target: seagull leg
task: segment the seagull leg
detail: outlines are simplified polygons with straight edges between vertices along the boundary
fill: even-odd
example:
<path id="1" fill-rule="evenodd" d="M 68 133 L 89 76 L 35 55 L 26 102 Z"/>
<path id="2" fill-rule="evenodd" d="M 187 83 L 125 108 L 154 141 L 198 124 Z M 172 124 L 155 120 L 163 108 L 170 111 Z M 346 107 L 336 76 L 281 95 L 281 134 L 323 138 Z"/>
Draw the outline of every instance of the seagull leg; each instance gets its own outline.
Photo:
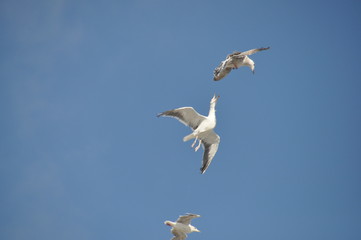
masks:
<path id="1" fill-rule="evenodd" d="M 191 146 L 193 148 L 195 145 L 198 138 L 196 137 L 194 141 Z"/>
<path id="2" fill-rule="evenodd" d="M 195 149 L 195 152 L 197 152 L 201 145 L 202 141 L 200 140 L 199 139 L 199 144 L 198 145 Z"/>

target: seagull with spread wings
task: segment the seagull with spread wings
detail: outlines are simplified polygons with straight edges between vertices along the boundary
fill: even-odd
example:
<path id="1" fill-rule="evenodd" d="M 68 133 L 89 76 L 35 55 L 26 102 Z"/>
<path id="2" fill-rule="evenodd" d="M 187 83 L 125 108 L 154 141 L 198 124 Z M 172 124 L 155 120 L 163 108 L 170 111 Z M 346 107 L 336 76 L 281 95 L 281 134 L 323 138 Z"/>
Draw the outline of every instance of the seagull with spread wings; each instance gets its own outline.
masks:
<path id="1" fill-rule="evenodd" d="M 237 69 L 242 66 L 248 66 L 252 71 L 254 73 L 255 64 L 253 60 L 248 57 L 248 56 L 260 51 L 267 50 L 271 47 L 266 47 L 268 48 L 261 48 L 253 49 L 243 52 L 235 52 L 231 54 L 227 55 L 226 59 L 219 64 L 220 65 L 216 67 L 214 71 L 214 81 L 218 81 L 220 80 L 230 73 L 232 69 Z"/>
<path id="2" fill-rule="evenodd" d="M 201 216 L 200 215 L 187 213 L 189 214 L 183 216 L 179 216 L 179 217 L 176 222 L 169 221 L 165 221 L 164 224 L 172 227 L 171 232 L 174 236 L 172 239 L 173 240 L 183 240 L 187 238 L 187 234 L 193 232 L 200 232 L 199 230 L 190 224 L 190 223 L 193 218 L 197 218 Z"/>
<path id="3" fill-rule="evenodd" d="M 161 116 L 174 117 L 187 126 L 189 126 L 193 131 L 192 133 L 184 137 L 182 141 L 187 141 L 191 139 L 196 138 L 191 146 L 194 147 L 198 139 L 199 143 L 197 147 L 195 147 L 195 152 L 199 149 L 201 144 L 203 144 L 204 151 L 202 165 L 201 170 L 202 175 L 206 171 L 217 151 L 220 141 L 220 137 L 212 130 L 215 128 L 216 124 L 215 106 L 219 96 L 214 95 L 210 102 L 210 108 L 208 116 L 201 115 L 197 112 L 191 107 L 184 107 L 163 112 L 157 115 L 159 117 Z"/>

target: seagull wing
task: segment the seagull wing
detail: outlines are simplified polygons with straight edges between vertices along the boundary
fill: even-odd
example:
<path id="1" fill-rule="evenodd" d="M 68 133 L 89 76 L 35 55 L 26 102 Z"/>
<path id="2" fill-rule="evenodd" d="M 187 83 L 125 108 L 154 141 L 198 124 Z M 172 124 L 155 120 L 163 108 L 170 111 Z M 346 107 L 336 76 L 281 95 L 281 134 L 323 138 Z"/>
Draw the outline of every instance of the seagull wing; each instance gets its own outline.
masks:
<path id="1" fill-rule="evenodd" d="M 215 68 L 214 73 L 214 81 L 216 81 L 220 80 L 230 73 L 232 69 L 229 65 L 231 59 L 227 57 L 227 59 L 223 61 Z"/>
<path id="2" fill-rule="evenodd" d="M 212 130 L 208 131 L 205 134 L 200 136 L 200 138 L 203 144 L 204 150 L 202 165 L 201 169 L 200 169 L 202 174 L 206 171 L 214 157 L 218 149 L 218 148 L 220 141 L 220 137 Z"/>
<path id="3" fill-rule="evenodd" d="M 236 52 L 232 54 L 228 55 L 231 57 L 239 58 L 247 55 L 251 55 L 257 52 L 265 50 L 267 50 L 271 47 L 266 47 L 268 48 L 261 48 L 253 49 L 243 52 Z"/>
<path id="4" fill-rule="evenodd" d="M 174 117 L 187 126 L 188 126 L 194 130 L 206 119 L 206 117 L 201 115 L 195 111 L 192 107 L 184 107 L 176 109 L 167 111 L 166 111 L 157 115 L 158 117 L 163 116 Z"/>
<path id="5" fill-rule="evenodd" d="M 201 216 L 196 214 L 189 214 L 191 213 L 188 214 L 183 216 L 179 216 L 179 217 L 176 222 L 188 225 L 189 223 L 190 225 L 190 223 L 193 218 L 197 218 Z"/>
<path id="6" fill-rule="evenodd" d="M 185 233 L 178 231 L 177 230 L 173 228 L 171 231 L 171 233 L 175 236 L 171 239 L 174 240 L 183 240 L 187 238 L 187 235 Z"/>

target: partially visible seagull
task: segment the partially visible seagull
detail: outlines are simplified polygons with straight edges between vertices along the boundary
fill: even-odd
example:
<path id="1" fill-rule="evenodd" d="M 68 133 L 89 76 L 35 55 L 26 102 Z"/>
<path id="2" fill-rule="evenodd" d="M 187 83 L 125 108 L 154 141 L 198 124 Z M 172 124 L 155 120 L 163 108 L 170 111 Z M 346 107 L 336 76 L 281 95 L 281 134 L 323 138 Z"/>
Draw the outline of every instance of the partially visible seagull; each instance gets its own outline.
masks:
<path id="1" fill-rule="evenodd" d="M 165 224 L 172 227 L 171 232 L 174 236 L 172 239 L 173 240 L 183 240 L 187 238 L 187 233 L 196 232 L 200 232 L 199 230 L 190 224 L 190 223 L 193 218 L 197 218 L 201 216 L 200 215 L 192 214 L 188 213 L 188 214 L 183 216 L 179 216 L 179 217 L 176 222 L 169 221 L 165 221 L 164 224 Z"/>
<path id="2" fill-rule="evenodd" d="M 201 170 L 202 175 L 206 171 L 217 151 L 220 141 L 220 137 L 212 130 L 215 128 L 216 124 L 215 106 L 219 96 L 214 95 L 210 102 L 210 108 L 208 116 L 201 115 L 197 112 L 191 107 L 184 107 L 172 110 L 166 111 L 157 115 L 158 117 L 163 116 L 174 117 L 187 126 L 189 126 L 193 131 L 192 133 L 184 137 L 182 141 L 187 141 L 191 139 L 196 138 L 191 146 L 193 148 L 199 139 L 199 143 L 195 150 L 196 152 L 200 147 L 202 142 L 204 150 L 202 165 Z"/>
<path id="3" fill-rule="evenodd" d="M 220 65 L 216 67 L 214 71 L 214 81 L 216 81 L 220 80 L 230 73 L 232 69 L 237 69 L 242 66 L 249 66 L 253 73 L 254 73 L 255 64 L 253 60 L 248 57 L 248 56 L 260 51 L 267 50 L 271 47 L 266 47 L 268 48 L 263 48 L 253 49 L 243 52 L 235 52 L 231 54 L 227 55 L 226 59 L 219 64 Z"/>

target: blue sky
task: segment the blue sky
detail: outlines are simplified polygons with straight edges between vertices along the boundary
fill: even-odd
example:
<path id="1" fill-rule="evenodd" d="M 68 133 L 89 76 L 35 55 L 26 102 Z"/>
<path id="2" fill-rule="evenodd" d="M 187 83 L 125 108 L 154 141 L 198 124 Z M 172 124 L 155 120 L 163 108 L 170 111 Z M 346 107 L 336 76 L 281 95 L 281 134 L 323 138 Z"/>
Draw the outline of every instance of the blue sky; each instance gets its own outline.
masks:
<path id="1" fill-rule="evenodd" d="M 181 214 L 192 212 L 203 216 L 192 222 L 202 233 L 192 233 L 188 238 L 194 240 L 209 239 L 278 239 L 361 239 L 361 93 L 361 61 L 360 2 L 352 1 L 326 3 L 322 1 L 87 1 L 5 1 L 0 2 L 0 78 L 1 135 L 0 154 L 0 239 L 171 239 L 170 228 L 162 223 L 166 220 L 174 220 Z M 199 174 L 202 152 L 194 153 L 190 146 L 191 142 L 183 143 L 182 138 L 191 131 L 174 119 L 156 117 L 157 113 L 178 107 L 192 106 L 202 114 L 207 114 L 210 100 L 214 93 L 221 95 L 217 105 L 217 133 L 222 137 L 218 152 L 206 173 Z M 245 68 L 231 72 L 223 81 L 212 82 L 213 70 L 228 53 L 268 46 L 272 49 L 251 56 L 256 63 L 256 74 Z"/>

